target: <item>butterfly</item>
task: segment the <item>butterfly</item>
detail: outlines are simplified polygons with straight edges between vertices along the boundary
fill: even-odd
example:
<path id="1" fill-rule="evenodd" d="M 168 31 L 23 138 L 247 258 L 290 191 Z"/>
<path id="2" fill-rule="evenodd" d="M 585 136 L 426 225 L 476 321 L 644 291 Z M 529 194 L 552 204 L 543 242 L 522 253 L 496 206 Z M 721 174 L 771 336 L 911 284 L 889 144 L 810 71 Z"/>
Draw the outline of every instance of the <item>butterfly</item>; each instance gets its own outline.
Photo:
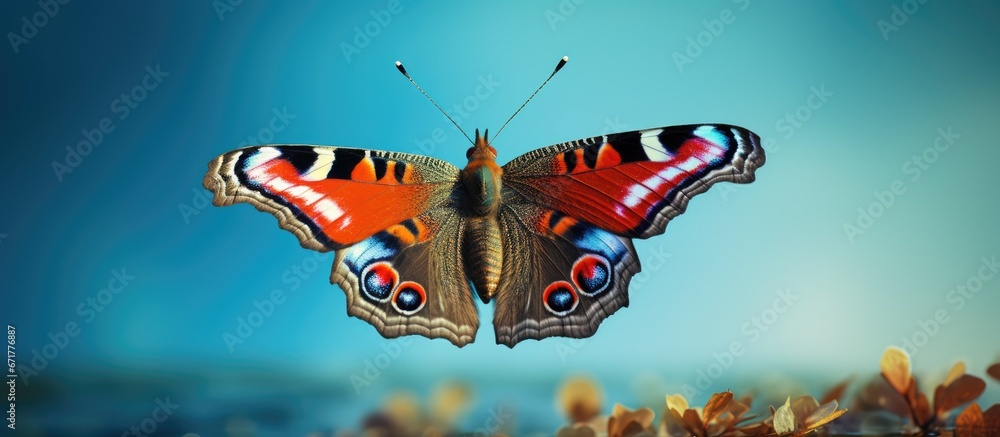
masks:
<path id="1" fill-rule="evenodd" d="M 493 302 L 496 343 L 513 347 L 522 340 L 559 336 L 582 338 L 594 335 L 603 320 L 629 304 L 628 285 L 641 266 L 632 241 L 662 234 L 669 221 L 684 212 L 690 199 L 718 182 L 750 183 L 766 159 L 758 136 L 745 128 L 720 123 L 663 127 L 583 138 L 530 151 L 501 166 L 486 131 L 481 137 L 477 129 L 473 146 L 466 152 L 468 163 L 461 169 L 443 160 L 414 154 L 346 147 L 303 145 L 265 145 L 236 149 L 211 160 L 203 185 L 214 193 L 213 204 L 219 207 L 244 202 L 275 216 L 280 227 L 294 234 L 305 249 L 336 253 L 330 281 L 345 291 L 348 314 L 370 323 L 387 339 L 411 334 L 447 339 L 459 348 L 474 341 L 479 324 L 475 296 L 485 303 Z"/>

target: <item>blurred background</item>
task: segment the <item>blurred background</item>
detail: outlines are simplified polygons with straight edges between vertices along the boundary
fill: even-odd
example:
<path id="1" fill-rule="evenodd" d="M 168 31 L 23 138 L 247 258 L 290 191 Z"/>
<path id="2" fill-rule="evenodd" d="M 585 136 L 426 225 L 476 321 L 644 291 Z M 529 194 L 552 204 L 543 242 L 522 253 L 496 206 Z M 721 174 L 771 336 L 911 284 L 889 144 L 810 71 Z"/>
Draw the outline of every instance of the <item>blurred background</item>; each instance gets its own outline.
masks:
<path id="1" fill-rule="evenodd" d="M 120 435 L 160 410 L 157 435 L 300 435 L 360 428 L 363 418 L 403 392 L 422 401 L 448 382 L 464 387 L 457 427 L 472 431 L 500 422 L 507 433 L 552 433 L 565 419 L 553 399 L 558 385 L 571 375 L 587 375 L 603 387 L 605 400 L 662 411 L 666 393 L 680 393 L 700 405 L 716 390 L 753 391 L 776 404 L 788 394 L 815 394 L 851 375 L 864 379 L 877 373 L 880 355 L 891 344 L 909 351 L 918 377 L 937 381 L 959 359 L 977 376 L 999 359 L 1000 211 L 997 134 L 999 6 L 983 2 L 887 1 L 812 2 L 739 0 L 615 3 L 578 0 L 483 2 L 388 0 L 341 2 L 68 2 L 31 0 L 0 4 L 9 47 L 0 50 L 6 159 L 0 160 L 4 208 L 0 219 L 1 319 L 16 331 L 17 428 L 24 435 Z M 478 341 L 460 350 L 444 340 L 384 340 L 369 324 L 346 315 L 344 293 L 328 281 L 333 256 L 306 251 L 270 217 L 247 205 L 213 208 L 201 183 L 208 161 L 231 148 L 262 143 L 349 145 L 430 155 L 463 166 L 466 141 L 392 66 L 401 59 L 410 73 L 466 129 L 498 128 L 566 54 L 570 63 L 521 113 L 496 144 L 502 163 L 537 147 L 605 133 L 679 124 L 715 122 L 743 125 L 762 136 L 768 159 L 752 186 L 719 185 L 698 197 L 662 236 L 635 243 L 644 268 L 630 287 L 631 306 L 606 320 L 593 338 L 525 341 L 513 349 L 493 344 L 492 307 L 480 305 Z M 991 380 L 983 399 L 997 402 L 1000 388 Z"/>

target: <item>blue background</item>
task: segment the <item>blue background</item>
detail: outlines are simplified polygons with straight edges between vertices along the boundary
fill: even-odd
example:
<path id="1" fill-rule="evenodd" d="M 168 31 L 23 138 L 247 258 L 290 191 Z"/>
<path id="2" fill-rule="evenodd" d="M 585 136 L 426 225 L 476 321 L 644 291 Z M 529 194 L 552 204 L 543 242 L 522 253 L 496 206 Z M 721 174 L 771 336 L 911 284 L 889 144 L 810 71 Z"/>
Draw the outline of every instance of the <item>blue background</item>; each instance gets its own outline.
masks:
<path id="1" fill-rule="evenodd" d="M 260 422 L 258 431 L 352 428 L 390 392 L 411 391 L 422 397 L 440 380 L 463 380 L 477 393 L 464 426 L 474 429 L 497 403 L 515 404 L 520 430 L 552 431 L 562 421 L 550 397 L 567 374 L 591 374 L 605 387 L 609 401 L 662 408 L 663 394 L 692 386 L 735 341 L 746 351 L 692 398 L 695 404 L 726 388 L 769 387 L 781 395 L 820 389 L 846 376 L 875 374 L 883 348 L 914 340 L 917 374 L 938 377 L 958 358 L 976 375 L 998 358 L 1000 277 L 986 281 L 971 300 L 949 293 L 975 276 L 983 261 L 1000 253 L 998 110 L 998 6 L 984 2 L 926 2 L 885 36 L 877 22 L 892 21 L 893 1 L 807 2 L 718 1 L 700 2 L 427 2 L 402 0 L 397 13 L 383 12 L 390 2 L 244 3 L 218 11 L 212 2 L 69 2 L 25 43 L 1 49 L 4 150 L 0 171 L 4 207 L 0 223 L 2 320 L 17 327 L 18 359 L 23 366 L 71 321 L 81 329 L 38 374 L 20 385 L 19 426 L 25 430 L 58 423 L 119 433 L 148 415 L 157 398 L 169 396 L 182 407 L 165 425 L 173 431 L 218 435 L 232 423 Z M 461 350 L 444 341 L 415 338 L 403 345 L 385 340 L 365 322 L 346 316 L 344 294 L 327 280 L 332 254 L 316 259 L 270 217 L 247 206 L 208 208 L 201 182 L 208 160 L 243 143 L 277 142 L 358 146 L 427 154 L 462 166 L 467 142 L 392 66 L 397 59 L 445 109 L 465 104 L 462 129 L 498 128 L 566 54 L 571 61 L 511 124 L 496 144 L 501 163 L 537 147 L 607 132 L 717 121 L 745 126 L 764 137 L 768 160 L 752 186 L 717 186 L 701 196 L 657 238 L 635 242 L 645 270 L 633 282 L 630 307 L 607 319 L 592 339 L 527 341 L 512 349 L 493 344 L 492 308 L 481 305 L 479 340 Z M 277 288 L 287 297 L 244 342 L 228 347 L 223 337 Z M 71 172 L 59 174 L 52 168 L 105 117 L 115 126 Z M 116 270 L 135 278 L 88 322 L 77 307 L 107 287 Z M 42 7 L 34 1 L 4 1 L 0 30 L 16 33 Z M 122 118 L 114 101 L 141 84 L 149 67 L 169 74 Z M 350 381 L 386 348 L 402 350 L 371 384 L 357 388 Z M 877 215 L 870 227 L 850 236 L 844 225 L 858 225 L 860 207 Z M 940 128 L 960 134 L 945 152 L 932 151 Z M 881 208 L 872 204 L 896 182 L 906 191 Z M 316 267 L 297 283 L 288 276 L 293 267 Z M 796 297 L 789 308 L 775 303 L 780 289 Z M 917 174 L 914 156 L 935 157 Z M 926 322 L 943 311 L 948 321 L 935 328 Z M 998 399 L 997 383 L 990 383 L 987 398 Z M 273 123 L 274 111 L 294 115 Z M 818 101 L 815 89 L 833 93 Z"/>

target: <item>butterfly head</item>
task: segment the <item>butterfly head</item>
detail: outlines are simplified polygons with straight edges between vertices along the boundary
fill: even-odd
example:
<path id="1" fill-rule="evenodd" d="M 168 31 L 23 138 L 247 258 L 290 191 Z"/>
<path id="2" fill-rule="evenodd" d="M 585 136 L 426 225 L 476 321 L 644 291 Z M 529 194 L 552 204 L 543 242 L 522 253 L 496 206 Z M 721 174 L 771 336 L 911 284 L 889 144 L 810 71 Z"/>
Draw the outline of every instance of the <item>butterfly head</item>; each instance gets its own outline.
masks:
<path id="1" fill-rule="evenodd" d="M 481 137 L 478 128 L 476 131 L 476 139 L 473 147 L 468 149 L 466 155 L 470 162 L 473 161 L 486 159 L 487 160 L 495 160 L 497 156 L 497 153 L 496 149 L 489 145 L 488 138 L 488 128 Z"/>

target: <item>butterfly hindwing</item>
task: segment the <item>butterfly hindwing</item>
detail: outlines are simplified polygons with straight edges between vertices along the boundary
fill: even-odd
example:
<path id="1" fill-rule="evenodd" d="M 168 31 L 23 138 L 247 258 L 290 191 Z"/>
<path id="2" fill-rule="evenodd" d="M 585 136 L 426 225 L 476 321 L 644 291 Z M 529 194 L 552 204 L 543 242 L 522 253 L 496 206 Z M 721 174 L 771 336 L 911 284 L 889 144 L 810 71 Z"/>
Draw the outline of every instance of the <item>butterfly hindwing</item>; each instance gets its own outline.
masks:
<path id="1" fill-rule="evenodd" d="M 238 149 L 219 156 L 211 162 L 203 183 L 206 188 L 214 192 L 213 203 L 218 207 L 244 201 L 277 217 L 280 226 L 296 235 L 303 247 L 325 252 L 345 247 L 363 240 L 388 227 L 413 217 L 447 200 L 459 170 L 445 161 L 418 155 L 350 148 L 301 145 L 269 145 Z"/>
<path id="2" fill-rule="evenodd" d="M 360 242 L 337 251 L 331 282 L 340 285 L 347 297 L 347 314 L 366 321 L 376 327 L 385 338 L 416 334 L 431 338 L 445 338 L 460 347 L 473 341 L 478 327 L 478 317 L 470 286 L 465 277 L 459 244 L 463 230 L 463 221 L 453 208 L 443 207 L 394 225 Z"/>
<path id="3" fill-rule="evenodd" d="M 525 339 L 540 339 L 552 336 L 581 338 L 593 335 L 602 321 L 622 307 L 628 306 L 627 288 L 631 277 L 639 271 L 640 264 L 630 239 L 615 235 L 590 224 L 520 199 L 511 198 L 500 210 L 499 219 L 503 237 L 504 264 L 495 300 L 494 324 L 497 342 L 511 347 Z"/>
<path id="4" fill-rule="evenodd" d="M 754 181 L 754 170 L 763 165 L 765 158 L 757 135 L 743 128 L 727 125 L 685 125 L 613 134 L 559 144 L 524 154 L 503 166 L 503 181 L 505 187 L 534 202 L 619 235 L 634 238 L 645 238 L 663 233 L 669 220 L 684 212 L 691 197 L 704 191 L 717 182 L 748 183 Z"/>

